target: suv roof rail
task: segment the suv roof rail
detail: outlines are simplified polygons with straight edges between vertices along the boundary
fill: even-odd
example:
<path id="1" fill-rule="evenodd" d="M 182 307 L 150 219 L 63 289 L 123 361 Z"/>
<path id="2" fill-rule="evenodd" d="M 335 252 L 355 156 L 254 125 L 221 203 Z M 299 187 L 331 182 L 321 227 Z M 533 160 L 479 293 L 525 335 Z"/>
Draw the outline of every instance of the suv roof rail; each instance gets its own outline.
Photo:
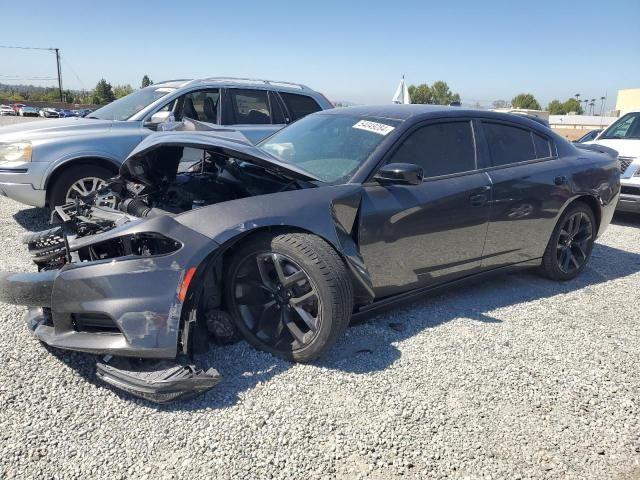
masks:
<path id="1" fill-rule="evenodd" d="M 285 81 L 280 81 L 260 79 L 233 77 L 209 77 L 201 80 L 204 81 L 209 81 L 226 82 L 242 84 L 259 84 L 276 87 L 294 88 L 295 89 L 307 91 L 312 91 L 309 87 L 303 84 Z"/>
<path id="2" fill-rule="evenodd" d="M 194 80 L 192 79 L 181 78 L 179 79 L 174 79 L 164 80 L 154 83 L 148 86 L 150 86 L 159 85 L 167 83 L 178 82 L 190 82 Z"/>

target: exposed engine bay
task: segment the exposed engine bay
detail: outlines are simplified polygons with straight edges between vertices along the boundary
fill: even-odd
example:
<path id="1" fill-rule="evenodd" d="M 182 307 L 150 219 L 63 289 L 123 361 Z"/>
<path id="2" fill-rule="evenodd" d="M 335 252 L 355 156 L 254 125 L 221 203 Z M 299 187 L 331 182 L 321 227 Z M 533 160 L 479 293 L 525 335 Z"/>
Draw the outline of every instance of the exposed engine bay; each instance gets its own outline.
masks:
<path id="1" fill-rule="evenodd" d="M 313 183 L 251 161 L 234 157 L 227 152 L 176 145 L 163 145 L 139 155 L 131 157 L 122 165 L 119 176 L 113 178 L 95 193 L 56 208 L 52 214 L 52 224 L 61 225 L 50 230 L 29 235 L 25 240 L 36 264 L 42 270 L 60 268 L 64 263 L 105 259 L 130 255 L 147 256 L 169 253 L 180 247 L 173 240 L 156 234 L 140 234 L 135 237 L 94 244 L 73 252 L 74 258 L 70 258 L 65 242 L 105 232 L 136 219 L 176 215 L 186 211 L 240 198 L 312 187 Z"/>

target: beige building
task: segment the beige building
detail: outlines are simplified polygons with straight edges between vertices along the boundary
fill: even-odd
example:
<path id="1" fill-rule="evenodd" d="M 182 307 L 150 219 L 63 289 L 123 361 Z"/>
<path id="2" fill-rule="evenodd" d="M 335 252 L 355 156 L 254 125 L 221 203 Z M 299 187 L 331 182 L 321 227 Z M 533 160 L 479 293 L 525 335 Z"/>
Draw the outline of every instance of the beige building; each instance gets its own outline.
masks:
<path id="1" fill-rule="evenodd" d="M 618 115 L 621 116 L 631 111 L 640 111 L 640 88 L 633 88 L 627 89 L 619 90 L 617 95 L 616 106 L 616 110 L 618 111 Z"/>

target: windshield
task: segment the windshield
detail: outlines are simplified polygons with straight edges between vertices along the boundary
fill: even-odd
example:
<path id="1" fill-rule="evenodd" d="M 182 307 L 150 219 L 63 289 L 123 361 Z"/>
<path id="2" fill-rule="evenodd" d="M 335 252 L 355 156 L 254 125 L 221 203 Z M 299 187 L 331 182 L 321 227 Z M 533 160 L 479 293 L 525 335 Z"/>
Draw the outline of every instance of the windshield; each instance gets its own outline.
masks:
<path id="1" fill-rule="evenodd" d="M 124 121 L 130 119 L 132 116 L 157 100 L 174 92 L 176 89 L 164 87 L 149 87 L 137 91 L 119 99 L 91 113 L 87 118 L 94 118 L 108 120 Z"/>
<path id="2" fill-rule="evenodd" d="M 608 127 L 598 139 L 640 139 L 640 113 L 630 113 L 625 115 Z"/>
<path id="3" fill-rule="evenodd" d="M 364 119 L 352 116 L 329 114 L 315 114 L 303 118 L 263 141 L 258 146 L 285 163 L 293 165 L 327 182 L 336 183 L 346 182 L 366 160 L 387 135 L 392 132 L 399 122 L 386 119 Z"/>

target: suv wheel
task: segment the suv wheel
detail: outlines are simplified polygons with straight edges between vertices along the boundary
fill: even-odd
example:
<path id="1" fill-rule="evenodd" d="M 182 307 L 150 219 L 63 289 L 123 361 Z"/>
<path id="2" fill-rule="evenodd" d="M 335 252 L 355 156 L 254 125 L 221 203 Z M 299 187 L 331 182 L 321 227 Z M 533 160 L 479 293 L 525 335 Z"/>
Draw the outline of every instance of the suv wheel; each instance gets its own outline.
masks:
<path id="1" fill-rule="evenodd" d="M 51 208 L 68 203 L 79 197 L 83 197 L 94 192 L 101 187 L 105 185 L 106 181 L 115 175 L 108 169 L 103 167 L 91 165 L 78 165 L 67 169 L 58 177 L 55 183 L 52 187 L 49 198 L 49 205 Z M 102 205 L 109 206 L 110 199 L 106 198 Z"/>

